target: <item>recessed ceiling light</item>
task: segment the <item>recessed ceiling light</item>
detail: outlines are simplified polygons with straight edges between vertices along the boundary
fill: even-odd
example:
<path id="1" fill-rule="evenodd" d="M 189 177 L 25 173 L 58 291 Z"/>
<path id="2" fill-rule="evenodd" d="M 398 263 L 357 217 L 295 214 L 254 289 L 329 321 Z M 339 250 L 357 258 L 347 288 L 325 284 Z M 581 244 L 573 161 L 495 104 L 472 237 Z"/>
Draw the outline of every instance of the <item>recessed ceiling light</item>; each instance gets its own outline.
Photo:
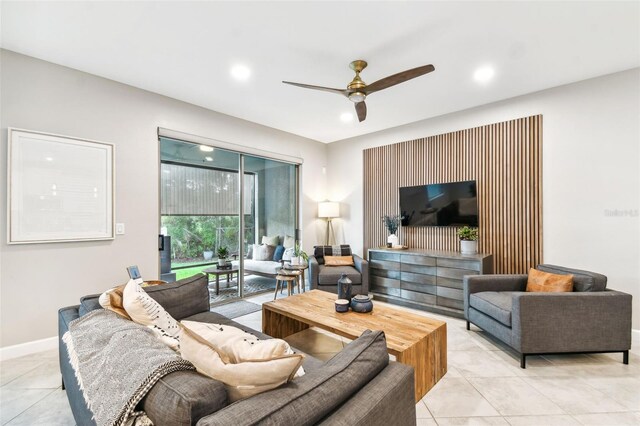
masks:
<path id="1" fill-rule="evenodd" d="M 205 157 L 206 161 L 210 162 L 213 161 L 213 158 L 209 156 L 207 156 Z"/>
<path id="2" fill-rule="evenodd" d="M 340 118 L 342 122 L 349 122 L 353 120 L 353 114 L 349 112 L 346 112 L 341 114 Z"/>
<path id="3" fill-rule="evenodd" d="M 484 83 L 490 81 L 493 77 L 495 73 L 493 67 L 489 66 L 483 66 L 479 68 L 474 72 L 474 78 L 477 82 Z"/>
<path id="4" fill-rule="evenodd" d="M 200 145 L 199 148 L 202 152 L 213 152 L 214 148 L 206 145 Z"/>
<path id="5" fill-rule="evenodd" d="M 233 66 L 232 67 L 230 71 L 231 75 L 234 79 L 235 79 L 239 81 L 244 81 L 248 80 L 251 75 L 251 70 L 246 66 L 241 64 L 237 64 Z"/>
<path id="6" fill-rule="evenodd" d="M 46 157 L 45 160 L 50 162 L 54 160 L 53 159 L 52 157 Z"/>

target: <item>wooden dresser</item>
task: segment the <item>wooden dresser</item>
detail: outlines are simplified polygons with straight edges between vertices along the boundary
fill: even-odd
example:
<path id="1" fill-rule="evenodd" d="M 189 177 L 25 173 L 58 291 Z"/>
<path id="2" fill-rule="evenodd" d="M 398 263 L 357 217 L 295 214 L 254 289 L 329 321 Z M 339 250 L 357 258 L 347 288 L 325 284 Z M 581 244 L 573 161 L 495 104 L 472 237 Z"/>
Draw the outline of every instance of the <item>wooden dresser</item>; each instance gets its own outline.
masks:
<path id="1" fill-rule="evenodd" d="M 385 249 L 370 249 L 368 253 L 370 285 L 370 291 L 375 294 L 375 299 L 406 306 L 463 317 L 463 302 L 462 279 L 466 275 L 489 274 L 493 272 L 493 256 L 489 254 L 463 255 L 458 252 L 435 251 L 420 249 L 397 250 Z"/>

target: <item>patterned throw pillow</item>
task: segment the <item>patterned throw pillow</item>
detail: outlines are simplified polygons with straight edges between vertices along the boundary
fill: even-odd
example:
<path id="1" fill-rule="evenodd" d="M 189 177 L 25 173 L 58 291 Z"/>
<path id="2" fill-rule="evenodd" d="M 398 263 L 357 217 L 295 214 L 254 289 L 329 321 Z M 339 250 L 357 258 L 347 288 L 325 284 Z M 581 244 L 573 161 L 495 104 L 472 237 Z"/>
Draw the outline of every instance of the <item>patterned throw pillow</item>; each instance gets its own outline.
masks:
<path id="1" fill-rule="evenodd" d="M 319 264 L 325 264 L 324 255 L 333 256 L 351 256 L 352 252 L 350 246 L 351 245 L 339 245 L 335 246 L 314 246 L 314 256 Z"/>
<path id="2" fill-rule="evenodd" d="M 294 248 L 292 247 L 290 248 L 286 248 L 283 254 L 282 260 L 286 261 L 290 261 L 292 258 L 294 254 Z"/>
<path id="3" fill-rule="evenodd" d="M 123 302 L 123 292 L 126 285 L 122 285 L 108 290 L 102 294 L 99 298 L 99 304 L 105 309 L 113 311 L 127 319 L 131 320 L 124 307 Z"/>
<path id="4" fill-rule="evenodd" d="M 526 290 L 528 292 L 572 292 L 573 288 L 573 275 L 570 274 L 566 275 L 553 274 L 541 271 L 531 268 L 529 271 Z"/>
<path id="5" fill-rule="evenodd" d="M 304 374 L 302 367 L 303 355 L 294 353 L 284 340 L 278 339 L 259 340 L 257 337 L 231 326 L 190 321 L 183 321 L 181 336 L 181 356 L 191 362 L 199 372 L 224 383 L 231 402 L 258 394 L 278 387 L 290 381 L 296 376 Z"/>
<path id="6" fill-rule="evenodd" d="M 150 328 L 155 332 L 159 339 L 173 349 L 177 351 L 179 348 L 180 327 L 178 323 L 161 305 L 148 295 L 140 285 L 133 280 L 129 280 L 124 289 L 123 294 L 123 304 L 124 308 L 133 321 L 139 324 L 144 325 Z"/>

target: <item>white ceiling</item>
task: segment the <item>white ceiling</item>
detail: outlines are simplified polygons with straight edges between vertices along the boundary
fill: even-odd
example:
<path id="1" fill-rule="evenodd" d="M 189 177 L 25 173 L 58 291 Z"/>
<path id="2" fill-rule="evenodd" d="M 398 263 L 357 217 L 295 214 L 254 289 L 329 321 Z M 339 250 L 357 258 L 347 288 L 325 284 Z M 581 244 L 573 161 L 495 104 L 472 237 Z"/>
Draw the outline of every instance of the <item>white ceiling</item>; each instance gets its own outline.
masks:
<path id="1" fill-rule="evenodd" d="M 275 128 L 324 142 L 336 141 L 563 84 L 640 66 L 640 2 L 313 2 L 12 2 L 2 1 L 1 47 L 57 63 Z M 361 75 L 367 84 L 396 72 L 431 63 L 437 68 L 433 73 L 374 94 L 367 99 L 368 115 L 366 122 L 341 123 L 340 114 L 353 111 L 353 105 L 344 96 L 283 85 L 280 80 L 343 88 L 354 75 L 347 65 L 354 59 L 366 59 L 370 65 Z M 472 80 L 474 69 L 487 63 L 495 67 L 496 76 L 489 84 L 481 85 Z M 229 68 L 237 62 L 250 66 L 253 76 L 245 83 L 231 79 Z"/>

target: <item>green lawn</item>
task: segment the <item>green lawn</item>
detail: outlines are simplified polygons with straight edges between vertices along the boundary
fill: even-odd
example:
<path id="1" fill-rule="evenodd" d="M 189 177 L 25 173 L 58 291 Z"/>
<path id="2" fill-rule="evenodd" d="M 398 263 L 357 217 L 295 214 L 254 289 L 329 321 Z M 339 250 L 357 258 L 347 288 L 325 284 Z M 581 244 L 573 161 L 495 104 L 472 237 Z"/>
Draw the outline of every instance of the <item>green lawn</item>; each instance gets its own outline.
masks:
<path id="1" fill-rule="evenodd" d="M 214 265 L 203 265 L 199 266 L 196 266 L 189 268 L 174 270 L 176 274 L 176 280 L 178 280 L 192 276 L 199 273 L 204 269 L 212 266 Z"/>

